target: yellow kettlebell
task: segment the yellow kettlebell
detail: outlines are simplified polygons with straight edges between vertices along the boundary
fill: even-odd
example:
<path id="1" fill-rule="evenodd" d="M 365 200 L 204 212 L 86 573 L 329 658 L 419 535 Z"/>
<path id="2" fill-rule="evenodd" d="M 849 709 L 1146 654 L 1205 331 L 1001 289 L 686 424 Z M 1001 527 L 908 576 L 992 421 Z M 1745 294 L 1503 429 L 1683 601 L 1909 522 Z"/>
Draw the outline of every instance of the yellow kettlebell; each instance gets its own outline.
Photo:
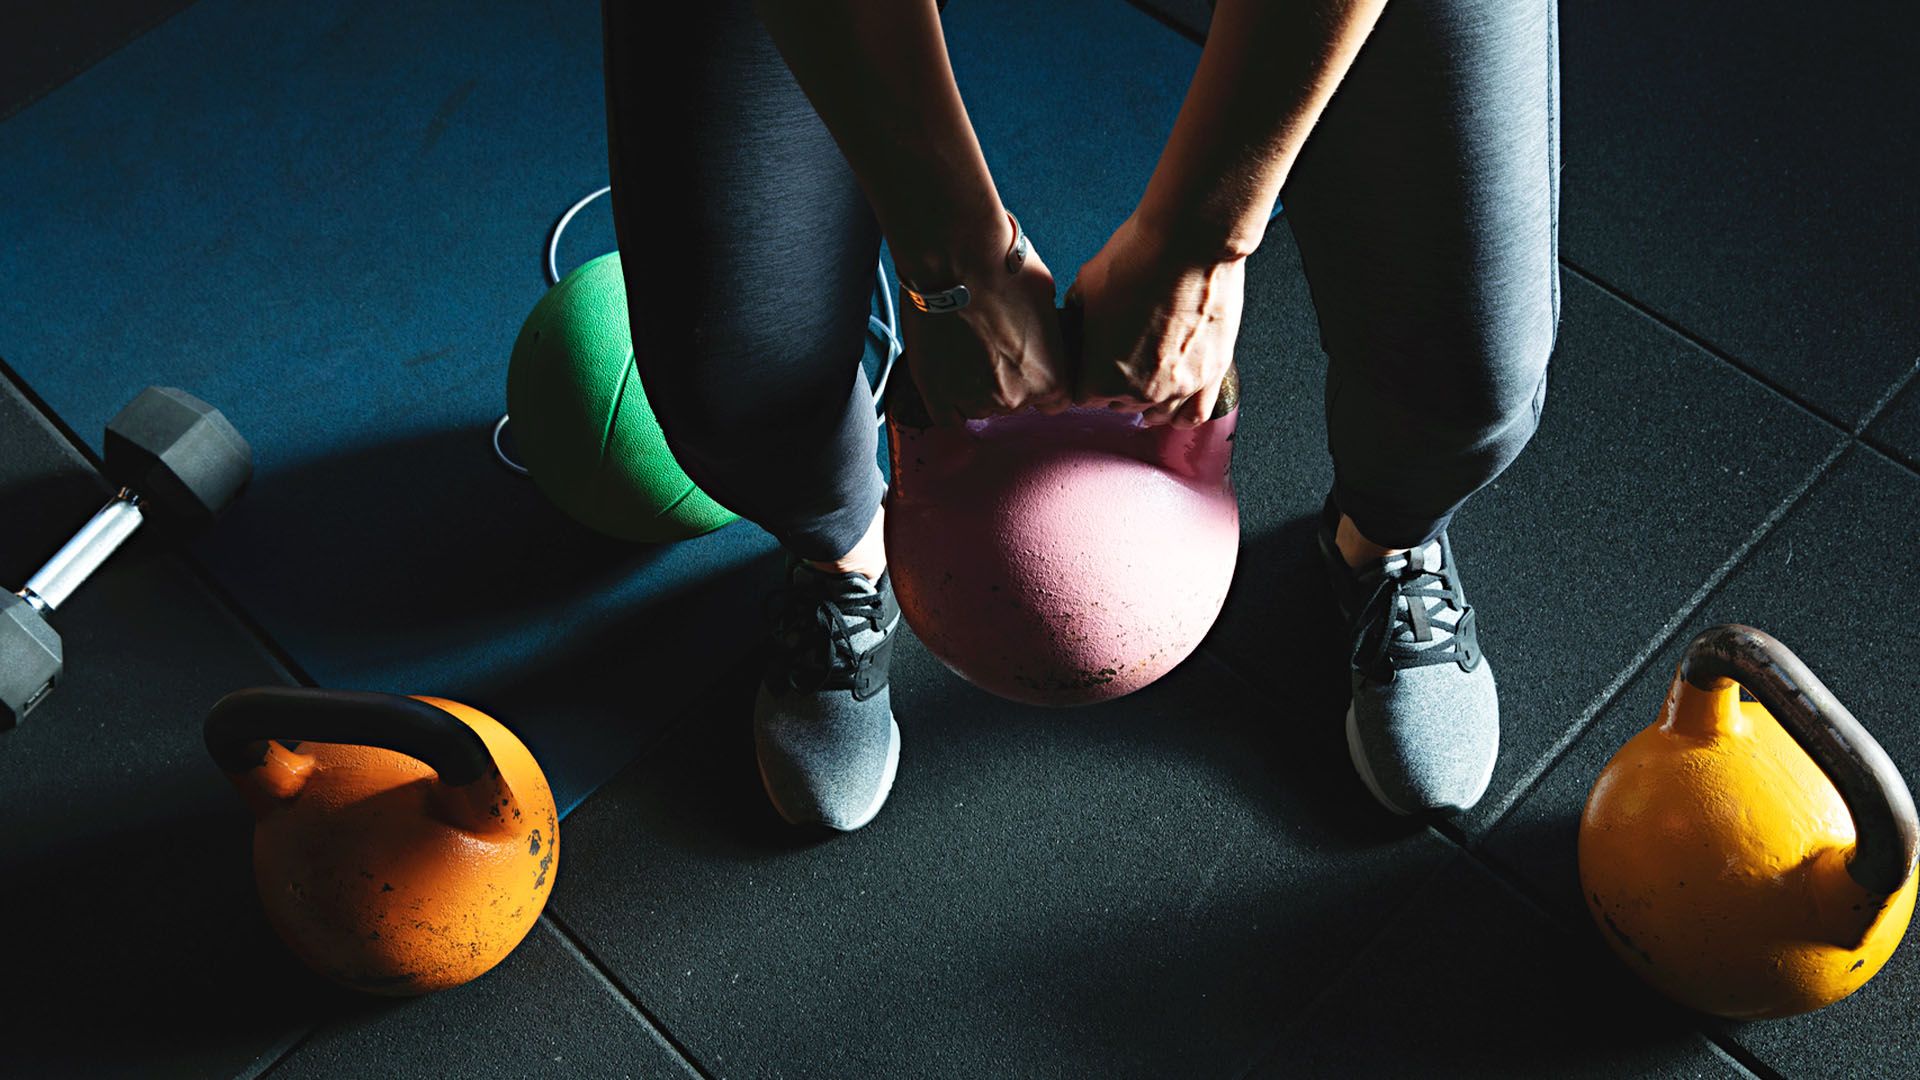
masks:
<path id="1" fill-rule="evenodd" d="M 206 747 L 255 812 L 255 880 L 269 922 L 295 955 L 321 975 L 354 989 L 380 995 L 417 995 L 465 983 L 492 968 L 518 945 L 537 921 L 553 886 L 558 845 L 556 805 L 545 775 L 521 741 L 493 718 L 467 706 L 438 698 L 286 687 L 238 690 L 218 702 L 204 722 Z"/>
<path id="2" fill-rule="evenodd" d="M 1798 658 L 1772 637 L 1750 627 L 1728 624 L 1707 629 L 1688 645 L 1657 721 L 1625 744 L 1601 772 L 1584 807 L 1579 836 L 1579 874 L 1588 907 L 1615 954 L 1653 986 L 1688 1007 L 1731 1018 L 1779 1017 L 1818 1009 L 1850 995 L 1878 972 L 1900 941 L 1913 910 L 1920 825 L 1908 787 L 1883 749 Z M 1743 686 L 1758 702 L 1741 701 Z"/>

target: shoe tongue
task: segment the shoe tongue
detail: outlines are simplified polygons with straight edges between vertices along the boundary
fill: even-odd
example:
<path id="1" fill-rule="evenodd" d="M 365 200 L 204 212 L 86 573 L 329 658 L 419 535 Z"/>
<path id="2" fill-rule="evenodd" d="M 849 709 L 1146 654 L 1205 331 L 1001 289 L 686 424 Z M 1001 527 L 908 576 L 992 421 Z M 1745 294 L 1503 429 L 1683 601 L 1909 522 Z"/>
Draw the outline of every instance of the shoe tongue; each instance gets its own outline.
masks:
<path id="1" fill-rule="evenodd" d="M 822 570 L 803 560 L 795 559 L 789 578 L 793 583 L 818 590 L 831 597 L 862 596 L 877 591 L 874 583 L 863 574 L 856 572 L 843 573 Z"/>
<path id="2" fill-rule="evenodd" d="M 1398 574 L 1404 570 L 1411 573 L 1436 572 L 1440 569 L 1441 559 L 1440 545 L 1436 539 L 1425 546 L 1387 557 L 1384 562 L 1384 572 Z"/>

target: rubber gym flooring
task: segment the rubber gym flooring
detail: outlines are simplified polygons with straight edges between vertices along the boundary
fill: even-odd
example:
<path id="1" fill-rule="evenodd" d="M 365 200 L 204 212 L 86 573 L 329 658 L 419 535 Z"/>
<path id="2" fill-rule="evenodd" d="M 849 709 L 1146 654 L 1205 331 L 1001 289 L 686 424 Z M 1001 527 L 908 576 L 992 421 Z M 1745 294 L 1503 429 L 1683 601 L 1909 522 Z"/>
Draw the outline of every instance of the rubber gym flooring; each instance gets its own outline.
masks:
<path id="1" fill-rule="evenodd" d="M 776 549 L 744 523 L 680 545 L 635 548 L 585 534 L 490 458 L 509 344 L 540 289 L 539 245 L 559 210 L 605 181 L 597 10 L 591 3 L 321 5 L 96 1 L 0 14 L 0 582 L 20 583 L 108 494 L 95 468 L 102 424 L 145 384 L 181 385 L 225 409 L 257 451 L 251 491 L 185 553 L 139 538 L 57 613 L 68 678 L 24 726 L 0 737 L 0 907 L 10 927 L 0 1073 L 25 1076 L 1894 1076 L 1920 1073 L 1920 961 L 1911 943 L 1848 1001 L 1795 1020 L 1722 1024 L 1676 1009 L 1642 988 L 1609 955 L 1578 898 L 1573 839 L 1585 790 L 1614 748 L 1653 718 L 1681 645 L 1703 625 L 1746 621 L 1789 643 L 1872 730 L 1909 777 L 1920 776 L 1911 598 L 1920 590 L 1920 208 L 1908 191 L 1920 153 L 1911 7 L 1870 2 L 1810 32 L 1800 7 L 1563 2 L 1563 324 L 1540 435 L 1515 466 L 1462 512 L 1452 535 L 1503 692 L 1503 750 L 1489 795 L 1472 813 L 1428 827 L 1377 811 L 1351 775 L 1339 731 L 1341 657 L 1324 620 L 1309 522 L 1327 483 L 1314 317 L 1286 227 L 1275 226 L 1249 268 L 1238 461 L 1244 548 L 1227 610 L 1199 654 L 1154 688 L 1098 709 L 1057 714 L 977 693 L 906 639 L 893 678 L 906 751 L 892 800 L 867 830 L 823 843 L 781 827 L 760 794 L 747 729 L 758 599 L 776 575 Z M 279 682 L 440 694 L 489 709 L 530 743 L 570 811 L 553 902 L 520 950 L 476 983 L 418 1001 L 365 1000 L 320 985 L 284 955 L 252 896 L 247 815 L 199 743 L 204 711 L 231 688 Z M 957 0 L 945 14 L 954 65 L 998 183 L 1064 286 L 1139 195 L 1200 51 L 1204 2 Z M 604 201 L 580 215 L 560 254 L 568 266 L 613 245 Z"/>

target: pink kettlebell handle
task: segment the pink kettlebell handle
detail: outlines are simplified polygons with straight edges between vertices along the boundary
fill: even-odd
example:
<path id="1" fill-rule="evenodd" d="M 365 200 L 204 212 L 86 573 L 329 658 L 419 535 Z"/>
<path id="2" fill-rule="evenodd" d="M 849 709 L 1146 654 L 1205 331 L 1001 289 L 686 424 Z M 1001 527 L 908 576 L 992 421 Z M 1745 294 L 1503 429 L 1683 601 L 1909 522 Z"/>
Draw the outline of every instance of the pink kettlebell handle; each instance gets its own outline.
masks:
<path id="1" fill-rule="evenodd" d="M 911 428 L 923 430 L 936 427 L 912 376 L 911 368 L 904 353 L 896 360 L 886 393 L 886 409 L 890 421 Z M 1057 310 L 1070 371 L 1080 365 L 1084 339 L 1084 309 L 1078 302 L 1071 302 Z M 1209 419 L 1209 425 L 1233 412 L 1239 404 L 1237 364 L 1230 366 L 1222 380 L 1215 406 Z M 1119 413 L 1110 409 L 1077 406 L 1067 410 L 1066 414 L 1082 418 L 1100 416 L 1116 418 L 1111 426 L 1150 430 L 1136 413 Z M 969 420 L 963 425 L 945 425 L 977 435 L 991 427 L 1040 415 L 1034 410 L 1028 409 L 1011 415 Z"/>

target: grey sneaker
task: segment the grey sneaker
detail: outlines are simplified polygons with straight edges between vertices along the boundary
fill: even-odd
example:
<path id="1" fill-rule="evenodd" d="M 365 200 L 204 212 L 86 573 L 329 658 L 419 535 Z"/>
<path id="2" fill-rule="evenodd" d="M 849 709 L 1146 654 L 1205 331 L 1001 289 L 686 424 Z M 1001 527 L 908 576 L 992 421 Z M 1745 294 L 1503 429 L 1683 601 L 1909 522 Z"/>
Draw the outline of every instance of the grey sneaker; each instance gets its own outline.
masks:
<path id="1" fill-rule="evenodd" d="M 1318 539 L 1337 605 L 1350 633 L 1352 700 L 1346 718 L 1347 748 L 1361 779 L 1378 801 L 1397 814 L 1465 810 L 1482 798 L 1490 780 L 1499 747 L 1498 698 L 1492 670 L 1478 646 L 1473 610 L 1468 604 L 1445 532 L 1423 547 L 1351 570 L 1333 541 L 1340 514 L 1330 497 L 1322 513 Z"/>
<path id="2" fill-rule="evenodd" d="M 767 615 L 772 629 L 773 655 L 757 693 L 754 718 L 756 752 L 765 789 L 778 813 L 792 824 L 820 824 L 843 832 L 861 828 L 876 816 L 891 789 L 899 760 L 900 734 L 890 710 L 888 679 L 892 642 L 901 618 L 887 572 L 875 583 L 859 573 L 827 574 L 789 553 L 785 586 L 770 593 Z"/>

